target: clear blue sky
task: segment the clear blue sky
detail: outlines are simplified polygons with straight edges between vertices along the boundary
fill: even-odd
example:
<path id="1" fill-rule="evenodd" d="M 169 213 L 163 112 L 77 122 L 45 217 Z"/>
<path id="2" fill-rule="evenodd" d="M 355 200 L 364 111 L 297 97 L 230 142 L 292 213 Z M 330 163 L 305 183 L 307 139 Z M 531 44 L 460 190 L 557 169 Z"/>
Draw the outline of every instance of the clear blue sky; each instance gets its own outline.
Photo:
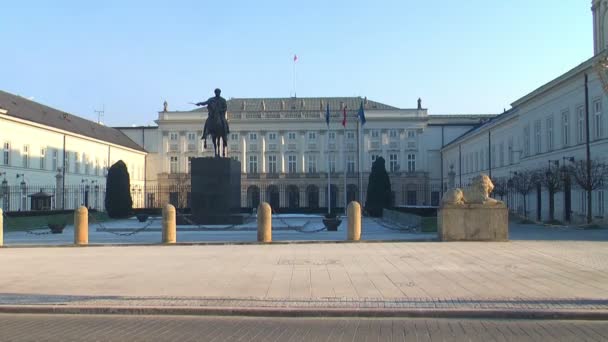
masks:
<path id="1" fill-rule="evenodd" d="M 293 94 L 292 56 L 297 53 L 297 93 L 299 97 L 322 96 L 361 96 L 403 108 L 415 107 L 419 96 L 431 114 L 466 113 L 498 113 L 515 100 L 592 56 L 592 19 L 589 0 L 511 0 L 507 1 L 455 0 L 418 1 L 411 0 L 363 1 L 354 0 L 162 1 L 3 1 L 0 7 L 0 89 L 91 119 L 96 117 L 94 111 L 105 105 L 105 123 L 109 125 L 151 124 L 166 99 L 171 110 L 194 108 L 187 102 L 210 98 L 215 87 L 222 87 L 224 97 L 285 97 Z"/>

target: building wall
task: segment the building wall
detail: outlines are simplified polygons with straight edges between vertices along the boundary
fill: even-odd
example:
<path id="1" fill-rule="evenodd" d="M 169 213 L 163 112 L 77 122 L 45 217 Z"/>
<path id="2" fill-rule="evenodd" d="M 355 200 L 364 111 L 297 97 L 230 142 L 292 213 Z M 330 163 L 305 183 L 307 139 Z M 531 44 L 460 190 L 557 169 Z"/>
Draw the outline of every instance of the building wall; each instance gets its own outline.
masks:
<path id="1" fill-rule="evenodd" d="M 109 162 L 113 163 L 121 159 L 128 165 L 132 186 L 143 186 L 143 177 L 145 158 L 145 153 L 51 128 L 16 119 L 12 117 L 0 114 L 0 179 L 7 187 L 12 188 L 22 185 L 22 181 L 31 190 L 51 192 L 55 195 L 60 192 L 65 183 L 66 191 L 80 192 L 79 187 L 93 189 L 97 186 L 105 186 L 105 173 Z M 73 194 L 66 197 L 65 207 L 72 208 L 82 204 L 82 196 Z M 7 210 L 27 210 L 22 205 L 19 209 L 15 207 L 17 201 L 13 200 L 10 207 L 5 206 L 4 198 L 0 196 L 3 208 Z M 64 150 L 67 162 L 64 174 L 61 168 L 64 162 Z M 54 204 L 54 208 L 64 207 L 59 199 Z M 102 200 L 97 200 L 100 209 Z M 8 156 L 8 164 L 6 161 L 4 156 Z M 61 179 L 65 176 L 65 182 Z"/>
<path id="2" fill-rule="evenodd" d="M 327 171 L 332 164 L 331 184 L 337 188 L 337 206 L 343 206 L 346 194 L 364 202 L 372 159 L 376 156 L 381 156 L 385 159 L 391 180 L 396 205 L 434 205 L 441 192 L 441 147 L 455 137 L 464 133 L 489 116 L 444 116 L 436 120 L 424 110 L 409 109 L 381 110 L 366 109 L 367 124 L 358 128 L 354 113 L 350 111 L 346 129 L 341 124 L 341 115 L 334 113 L 328 130 L 322 111 L 295 111 L 285 110 L 260 114 L 246 111 L 228 113 L 231 132 L 228 138 L 228 156 L 241 161 L 242 173 L 242 206 L 251 206 L 247 194 L 256 189 L 260 192 L 261 200 L 268 200 L 274 186 L 280 189 L 279 206 L 290 206 L 289 190 L 294 189 L 298 191 L 298 207 L 306 207 L 309 202 L 309 190 L 313 188 L 318 192 L 319 206 L 327 206 Z M 153 163 L 154 153 L 149 154 L 147 164 L 148 180 L 153 180 L 153 171 L 158 174 L 155 182 L 147 182 L 160 186 L 188 182 L 188 157 L 211 156 L 214 150 L 209 139 L 207 149 L 203 149 L 201 139 L 205 112 L 191 111 L 187 112 L 160 112 L 158 122 L 158 148 L 149 146 L 148 151 L 158 151 L 158 158 Z M 359 158 L 361 162 L 361 173 L 359 173 Z M 295 169 L 290 166 L 295 159 Z M 347 181 L 344 187 L 345 170 Z"/>
<path id="3" fill-rule="evenodd" d="M 585 160 L 585 135 L 579 133 L 579 128 L 584 128 L 585 82 L 584 73 L 588 74 L 588 97 L 591 159 L 607 163 L 608 145 L 608 118 L 606 114 L 608 103 L 602 86 L 602 82 L 594 66 L 594 58 L 581 67 L 576 68 L 514 103 L 511 111 L 469 134 L 462 137 L 443 149 L 444 159 L 444 176 L 449 179 L 449 173 L 452 169 L 457 183 L 466 184 L 480 172 L 491 173 L 492 178 L 511 178 L 514 172 L 524 170 L 546 170 L 550 167 L 555 168 L 556 160 L 562 166 L 569 163 L 566 158 L 573 158 L 578 161 Z M 584 222 L 586 211 L 586 193 L 573 184 L 571 206 L 571 222 Z M 605 213 L 608 208 L 604 194 L 607 189 L 593 192 L 593 208 L 595 219 L 599 221 L 606 221 Z M 558 192 L 554 198 L 555 218 L 562 221 L 566 218 L 564 192 Z M 538 195 L 535 189 L 527 198 L 526 213 L 533 218 L 537 218 Z M 549 220 L 549 194 L 543 187 L 540 194 L 541 220 Z M 523 197 L 515 195 L 511 200 L 511 210 L 523 212 Z M 477 165 L 480 155 L 484 156 L 484 165 Z M 583 115 L 580 127 L 578 117 L 580 109 Z M 490 132 L 491 146 L 488 149 L 488 132 Z M 488 150 L 495 151 L 495 155 L 488 154 Z M 488 160 L 492 162 L 491 169 Z"/>

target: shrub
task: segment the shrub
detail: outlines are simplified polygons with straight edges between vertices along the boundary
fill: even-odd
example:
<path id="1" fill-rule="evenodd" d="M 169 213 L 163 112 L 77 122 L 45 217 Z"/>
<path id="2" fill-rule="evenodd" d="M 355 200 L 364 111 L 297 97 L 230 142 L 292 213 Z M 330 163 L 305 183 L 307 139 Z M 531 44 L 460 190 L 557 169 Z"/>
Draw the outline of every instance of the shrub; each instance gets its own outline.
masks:
<path id="1" fill-rule="evenodd" d="M 370 216 L 378 217 L 382 216 L 382 208 L 391 208 L 391 188 L 390 179 L 386 170 L 384 158 L 378 157 L 372 165 L 372 169 L 368 181 L 367 196 L 365 205 L 365 209 Z"/>
<path id="2" fill-rule="evenodd" d="M 130 180 L 127 167 L 123 161 L 121 160 L 112 165 L 108 171 L 107 178 L 106 189 L 105 206 L 109 217 L 114 218 L 124 218 L 130 216 L 132 212 L 132 200 L 130 192 Z"/>

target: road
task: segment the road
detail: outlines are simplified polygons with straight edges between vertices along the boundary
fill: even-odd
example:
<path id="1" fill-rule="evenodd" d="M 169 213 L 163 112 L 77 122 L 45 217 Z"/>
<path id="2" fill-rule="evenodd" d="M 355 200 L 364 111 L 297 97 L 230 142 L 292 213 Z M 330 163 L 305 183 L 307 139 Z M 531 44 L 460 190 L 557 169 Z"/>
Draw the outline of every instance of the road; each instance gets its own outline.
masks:
<path id="1" fill-rule="evenodd" d="M 539 321 L 439 319 L 364 319 L 342 318 L 266 318 L 244 317 L 170 316 L 68 315 L 40 315 L 24 314 L 14 315 L 0 314 L 0 341 L 179 341 L 365 341 L 573 341 L 608 341 L 608 322 L 592 321 Z"/>

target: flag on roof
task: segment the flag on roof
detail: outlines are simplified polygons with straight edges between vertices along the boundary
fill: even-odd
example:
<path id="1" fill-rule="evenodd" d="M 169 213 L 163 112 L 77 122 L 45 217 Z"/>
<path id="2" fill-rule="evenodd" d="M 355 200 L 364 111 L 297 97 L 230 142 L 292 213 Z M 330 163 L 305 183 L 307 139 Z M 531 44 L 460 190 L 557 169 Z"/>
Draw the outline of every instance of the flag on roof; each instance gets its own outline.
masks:
<path id="1" fill-rule="evenodd" d="M 365 114 L 364 113 L 363 102 L 361 102 L 360 107 L 358 113 L 359 120 L 362 126 L 363 125 L 367 122 L 366 121 Z"/>
<path id="2" fill-rule="evenodd" d="M 325 118 L 327 126 L 329 127 L 330 119 L 330 115 L 329 104 L 327 104 L 326 111 L 326 116 Z"/>
<path id="3" fill-rule="evenodd" d="M 343 117 L 342 124 L 345 128 L 346 125 L 347 115 L 347 108 L 345 105 L 343 108 Z"/>

